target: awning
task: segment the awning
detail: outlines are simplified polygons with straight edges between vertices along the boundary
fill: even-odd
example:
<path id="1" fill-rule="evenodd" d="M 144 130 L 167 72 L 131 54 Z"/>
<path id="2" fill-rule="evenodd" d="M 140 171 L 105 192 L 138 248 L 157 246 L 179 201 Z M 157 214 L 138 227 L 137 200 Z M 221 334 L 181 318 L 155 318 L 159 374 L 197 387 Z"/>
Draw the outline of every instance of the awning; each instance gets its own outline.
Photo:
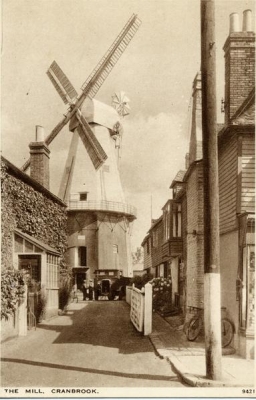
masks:
<path id="1" fill-rule="evenodd" d="M 84 273 L 90 268 L 88 267 L 73 267 L 72 270 L 74 273 Z"/>

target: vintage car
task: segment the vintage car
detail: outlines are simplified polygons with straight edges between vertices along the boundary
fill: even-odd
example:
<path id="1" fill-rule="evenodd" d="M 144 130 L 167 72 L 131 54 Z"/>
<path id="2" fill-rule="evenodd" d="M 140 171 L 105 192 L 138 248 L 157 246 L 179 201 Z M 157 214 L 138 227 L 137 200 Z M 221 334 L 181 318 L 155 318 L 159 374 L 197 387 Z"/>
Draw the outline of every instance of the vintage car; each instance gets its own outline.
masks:
<path id="1" fill-rule="evenodd" d="M 94 283 L 95 293 L 95 300 L 104 300 L 108 299 L 109 300 L 122 299 L 125 295 L 125 286 L 130 283 L 130 279 L 122 276 L 122 271 L 118 270 L 95 270 L 95 279 Z"/>

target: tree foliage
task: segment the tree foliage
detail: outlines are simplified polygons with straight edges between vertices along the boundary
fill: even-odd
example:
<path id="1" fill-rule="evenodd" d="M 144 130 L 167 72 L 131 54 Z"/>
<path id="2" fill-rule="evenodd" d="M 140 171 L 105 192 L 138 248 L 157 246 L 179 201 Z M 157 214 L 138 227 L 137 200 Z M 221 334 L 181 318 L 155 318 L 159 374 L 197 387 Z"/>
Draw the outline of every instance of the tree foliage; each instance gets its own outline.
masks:
<path id="1" fill-rule="evenodd" d="M 145 286 L 145 284 L 152 280 L 153 276 L 152 274 L 148 273 L 145 274 L 141 276 L 136 276 L 131 280 L 131 284 L 134 284 L 136 288 L 140 289 Z"/>
<path id="2" fill-rule="evenodd" d="M 152 284 L 153 292 L 153 310 L 158 311 L 163 311 L 166 309 L 170 309 L 172 306 L 172 281 L 170 276 L 166 278 L 161 277 L 152 279 L 150 282 Z"/>

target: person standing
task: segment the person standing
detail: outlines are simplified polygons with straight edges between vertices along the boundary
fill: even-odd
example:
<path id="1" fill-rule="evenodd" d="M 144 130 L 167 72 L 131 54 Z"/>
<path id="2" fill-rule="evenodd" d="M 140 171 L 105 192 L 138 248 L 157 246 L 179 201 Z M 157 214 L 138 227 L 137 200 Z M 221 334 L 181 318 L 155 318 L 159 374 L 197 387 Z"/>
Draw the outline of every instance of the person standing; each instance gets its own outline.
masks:
<path id="1" fill-rule="evenodd" d="M 89 299 L 90 301 L 93 300 L 93 293 L 94 287 L 93 289 L 93 284 L 92 280 L 90 280 L 89 285 Z"/>
<path id="2" fill-rule="evenodd" d="M 85 279 L 83 282 L 82 290 L 83 294 L 83 301 L 85 301 L 87 297 L 87 284 Z"/>

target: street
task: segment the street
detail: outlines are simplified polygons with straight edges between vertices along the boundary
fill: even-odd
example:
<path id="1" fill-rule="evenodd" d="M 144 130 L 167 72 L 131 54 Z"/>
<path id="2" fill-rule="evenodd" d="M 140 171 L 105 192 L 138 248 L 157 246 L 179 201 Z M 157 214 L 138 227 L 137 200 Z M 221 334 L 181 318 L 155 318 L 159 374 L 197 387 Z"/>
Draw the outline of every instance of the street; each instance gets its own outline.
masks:
<path id="1" fill-rule="evenodd" d="M 2 343 L 1 387 L 178 387 L 185 386 L 171 368 L 170 364 L 156 355 L 149 339 L 137 332 L 130 321 L 129 314 L 130 307 L 123 301 L 106 301 L 84 302 L 80 301 L 76 303 L 71 303 L 66 314 L 52 319 L 48 322 L 38 325 L 36 330 L 28 331 L 27 337 L 21 337 Z"/>

